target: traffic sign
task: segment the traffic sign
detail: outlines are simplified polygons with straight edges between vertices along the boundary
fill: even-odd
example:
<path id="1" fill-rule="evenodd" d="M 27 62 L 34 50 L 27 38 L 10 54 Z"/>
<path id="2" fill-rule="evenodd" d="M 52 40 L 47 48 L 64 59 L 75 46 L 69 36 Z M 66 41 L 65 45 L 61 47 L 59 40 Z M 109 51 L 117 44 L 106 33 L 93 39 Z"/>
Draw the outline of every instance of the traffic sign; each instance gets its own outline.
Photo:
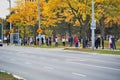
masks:
<path id="1" fill-rule="evenodd" d="M 91 25 L 91 29 L 96 29 L 96 20 L 92 21 Z"/>
<path id="2" fill-rule="evenodd" d="M 42 29 L 40 27 L 37 31 L 39 34 L 42 33 Z"/>

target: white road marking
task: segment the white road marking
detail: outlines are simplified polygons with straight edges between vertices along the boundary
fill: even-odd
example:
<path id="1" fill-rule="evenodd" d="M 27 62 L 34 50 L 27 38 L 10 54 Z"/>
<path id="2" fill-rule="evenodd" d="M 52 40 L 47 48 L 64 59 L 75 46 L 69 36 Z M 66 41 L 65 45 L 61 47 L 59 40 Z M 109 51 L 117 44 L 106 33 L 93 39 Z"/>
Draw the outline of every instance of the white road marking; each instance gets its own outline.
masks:
<path id="1" fill-rule="evenodd" d="M 82 77 L 86 77 L 87 75 L 82 74 L 74 72 L 72 72 L 72 74 L 78 76 Z"/>
<path id="2" fill-rule="evenodd" d="M 14 77 L 18 79 L 27 80 L 19 76 L 13 74 Z"/>
<path id="3" fill-rule="evenodd" d="M 49 70 L 53 70 L 54 68 L 53 67 L 45 66 L 42 68 Z"/>
<path id="4" fill-rule="evenodd" d="M 100 66 L 94 65 L 90 65 L 86 64 L 89 66 L 91 66 L 99 68 L 108 69 L 113 70 L 120 71 L 120 69 L 108 67 Z"/>
<path id="5" fill-rule="evenodd" d="M 120 71 L 120 69 L 109 67 L 101 66 L 93 65 L 82 63 L 73 62 L 71 63 L 76 63 L 82 65 L 86 65 L 87 66 L 100 68 L 104 69 L 108 69 L 118 71 Z"/>
<path id="6" fill-rule="evenodd" d="M 85 60 L 77 60 L 80 61 L 87 61 Z"/>
<path id="7" fill-rule="evenodd" d="M 81 59 L 66 59 L 66 61 L 70 62 L 68 61 L 72 62 L 77 61 L 81 61 L 82 62 L 87 60 Z"/>

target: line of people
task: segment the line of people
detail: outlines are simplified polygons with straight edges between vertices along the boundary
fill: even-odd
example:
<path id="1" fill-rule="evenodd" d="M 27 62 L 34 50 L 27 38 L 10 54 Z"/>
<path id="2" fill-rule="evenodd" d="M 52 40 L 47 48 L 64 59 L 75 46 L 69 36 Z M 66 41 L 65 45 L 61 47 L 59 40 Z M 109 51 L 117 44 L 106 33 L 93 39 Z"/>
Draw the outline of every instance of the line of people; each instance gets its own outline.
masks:
<path id="1" fill-rule="evenodd" d="M 101 47 L 102 47 L 103 50 L 104 48 L 104 38 L 100 36 L 97 36 L 95 40 L 95 48 L 97 49 Z M 108 48 L 111 49 L 116 49 L 115 38 L 113 35 L 110 35 L 109 38 Z"/>
<path id="2" fill-rule="evenodd" d="M 116 49 L 115 38 L 113 35 L 110 35 L 109 40 L 109 49 Z"/>

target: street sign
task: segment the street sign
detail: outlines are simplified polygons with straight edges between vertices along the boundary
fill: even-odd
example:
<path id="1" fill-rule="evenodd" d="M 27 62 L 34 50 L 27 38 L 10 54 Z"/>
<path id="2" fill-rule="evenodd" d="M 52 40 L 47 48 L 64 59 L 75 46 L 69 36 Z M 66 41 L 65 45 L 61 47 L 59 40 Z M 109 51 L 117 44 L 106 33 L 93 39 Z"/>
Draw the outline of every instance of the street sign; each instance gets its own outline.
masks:
<path id="1" fill-rule="evenodd" d="M 92 21 L 91 25 L 91 29 L 96 29 L 96 20 Z"/>
<path id="2" fill-rule="evenodd" d="M 40 34 L 42 33 L 42 29 L 40 28 L 36 31 Z"/>

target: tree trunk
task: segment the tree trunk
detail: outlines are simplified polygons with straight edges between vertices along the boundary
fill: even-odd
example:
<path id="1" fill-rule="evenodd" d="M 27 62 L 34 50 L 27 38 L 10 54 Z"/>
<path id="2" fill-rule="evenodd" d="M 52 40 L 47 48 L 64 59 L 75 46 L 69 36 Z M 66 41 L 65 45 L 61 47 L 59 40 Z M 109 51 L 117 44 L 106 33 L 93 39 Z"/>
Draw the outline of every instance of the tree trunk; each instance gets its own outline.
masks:
<path id="1" fill-rule="evenodd" d="M 82 34 L 83 43 L 82 47 L 85 48 L 86 48 L 86 33 L 85 26 L 82 26 L 81 34 L 82 32 L 81 36 Z"/>
<path id="2" fill-rule="evenodd" d="M 68 23 L 68 28 L 69 36 L 71 36 L 71 25 L 72 24 Z"/>
<path id="3" fill-rule="evenodd" d="M 26 27 L 24 25 L 24 37 L 23 42 L 25 46 L 26 44 L 26 39 L 25 41 L 26 35 Z"/>
<path id="4" fill-rule="evenodd" d="M 101 34 L 104 39 L 105 37 L 105 24 L 104 23 L 105 19 L 104 14 L 103 16 L 100 20 L 100 24 Z"/>

